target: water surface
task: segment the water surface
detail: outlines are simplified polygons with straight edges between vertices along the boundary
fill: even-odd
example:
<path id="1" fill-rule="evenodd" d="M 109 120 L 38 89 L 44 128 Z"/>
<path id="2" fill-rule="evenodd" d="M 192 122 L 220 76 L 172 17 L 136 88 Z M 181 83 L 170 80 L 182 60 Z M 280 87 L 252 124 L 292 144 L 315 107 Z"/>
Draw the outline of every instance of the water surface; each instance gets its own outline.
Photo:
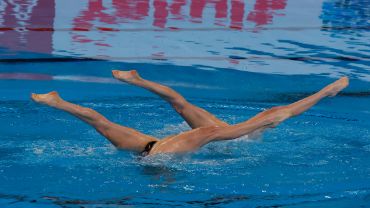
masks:
<path id="1" fill-rule="evenodd" d="M 317 1 L 267 0 L 246 1 L 230 0 L 171 0 L 110 1 L 35 0 L 15 1 L 5 0 L 0 2 L 0 203 L 1 207 L 113 207 L 126 206 L 149 207 L 171 207 L 175 206 L 200 207 L 369 207 L 370 181 L 370 119 L 369 100 L 370 91 L 369 0 L 321 0 Z M 143 159 L 132 153 L 117 150 L 89 126 L 63 112 L 29 102 L 30 92 L 44 93 L 55 89 L 67 100 L 97 110 L 110 120 L 160 138 L 190 129 L 168 104 L 145 90 L 119 83 L 111 78 L 110 70 L 136 68 L 143 77 L 172 87 L 192 102 L 231 124 L 241 122 L 266 109 L 290 103 L 309 95 L 343 75 L 350 77 L 351 85 L 335 98 L 324 100 L 308 112 L 266 132 L 253 142 L 246 138 L 209 144 L 196 153 L 181 155 L 166 155 Z"/>

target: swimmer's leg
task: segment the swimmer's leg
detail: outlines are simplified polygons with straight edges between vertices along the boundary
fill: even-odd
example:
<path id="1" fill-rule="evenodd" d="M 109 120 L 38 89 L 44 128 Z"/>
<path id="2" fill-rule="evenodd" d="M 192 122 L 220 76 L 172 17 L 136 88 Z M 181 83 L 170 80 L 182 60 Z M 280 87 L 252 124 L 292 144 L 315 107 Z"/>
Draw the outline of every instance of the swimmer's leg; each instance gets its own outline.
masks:
<path id="1" fill-rule="evenodd" d="M 255 123 L 264 123 L 269 121 L 273 123 L 266 125 L 264 125 L 257 130 L 263 130 L 266 128 L 270 128 L 275 127 L 282 122 L 287 119 L 291 117 L 296 116 L 306 111 L 317 103 L 324 98 L 329 97 L 333 97 L 343 89 L 348 86 L 349 82 L 348 77 L 343 77 L 338 80 L 328 85 L 318 92 L 310 96 L 289 105 L 285 106 L 274 107 L 268 110 L 258 114 L 254 117 L 242 123 L 233 126 L 229 128 L 231 138 L 238 138 L 233 135 L 241 135 L 238 137 L 245 135 L 243 130 L 238 130 L 244 128 L 243 126 L 253 125 Z M 228 138 L 228 133 L 229 132 L 225 131 L 221 140 L 224 140 Z"/>
<path id="2" fill-rule="evenodd" d="M 278 122 L 280 122 L 290 116 L 287 112 L 283 111 L 279 111 L 274 113 L 269 116 L 262 117 L 254 122 L 250 122 L 246 121 L 235 125 L 223 126 L 214 126 L 202 127 L 168 138 L 163 139 L 156 143 L 150 152 L 150 154 L 166 153 L 170 153 L 189 152 L 194 151 L 206 144 L 213 141 L 230 140 L 238 138 L 242 136 L 247 135 L 262 129 L 270 128 L 276 126 Z"/>
<path id="3" fill-rule="evenodd" d="M 326 97 L 332 97 L 334 96 L 343 89 L 348 86 L 349 82 L 347 77 L 343 77 L 338 80 L 328 85 L 322 89 L 318 92 L 310 96 L 289 105 L 285 106 L 274 107 L 268 110 L 258 114 L 254 117 L 248 120 L 247 122 L 252 123 L 264 118 L 265 116 L 269 116 L 277 112 L 287 112 L 291 115 L 288 117 L 296 116 L 302 113 L 307 110 L 313 106 L 322 99 Z"/>
<path id="4" fill-rule="evenodd" d="M 220 120 L 213 115 L 203 109 L 196 106 L 190 103 L 182 96 L 178 93 L 172 89 L 166 86 L 150 81 L 144 79 L 139 76 L 136 70 L 129 71 L 125 71 L 113 70 L 112 72 L 114 77 L 119 80 L 130 84 L 144 88 L 158 95 L 171 104 L 174 108 L 184 119 L 193 129 L 196 128 L 208 126 L 227 126 L 228 124 Z"/>
<path id="5" fill-rule="evenodd" d="M 124 127 L 109 121 L 105 117 L 93 110 L 89 108 L 82 107 L 66 101 L 59 97 L 58 93 L 54 91 L 47 94 L 32 94 L 32 98 L 35 102 L 47 105 L 67 112 L 75 116 L 85 122 L 89 124 L 97 130 L 100 134 L 104 136 L 114 145 L 118 148 L 129 150 L 139 151 L 143 151 L 148 142 L 153 141 L 157 141 L 157 139 L 153 137 L 143 134 L 137 131 L 130 128 Z"/>
<path id="6" fill-rule="evenodd" d="M 162 153 L 178 153 L 191 152 L 196 150 L 206 144 L 213 141 L 225 140 L 229 140 L 237 138 L 254 132 L 259 129 L 263 128 L 267 128 L 273 125 L 273 121 L 266 118 L 258 122 L 252 123 L 241 123 L 236 125 L 222 126 L 214 126 L 202 127 L 188 131 L 178 135 L 171 137 L 163 139 L 156 143 L 152 149 L 149 154 L 152 155 Z"/>
<path id="7" fill-rule="evenodd" d="M 308 97 L 289 105 L 285 106 L 275 107 L 259 114 L 251 119 L 241 123 L 234 125 L 220 127 L 214 126 L 198 128 L 170 138 L 159 141 L 153 148 L 150 153 L 152 154 L 168 152 L 184 152 L 193 151 L 202 146 L 212 141 L 229 140 L 241 137 L 256 131 L 274 127 L 285 120 L 293 116 L 299 115 L 310 108 L 323 98 L 335 96 L 341 90 L 348 86 L 348 77 L 344 77 L 327 86 L 318 92 Z"/>

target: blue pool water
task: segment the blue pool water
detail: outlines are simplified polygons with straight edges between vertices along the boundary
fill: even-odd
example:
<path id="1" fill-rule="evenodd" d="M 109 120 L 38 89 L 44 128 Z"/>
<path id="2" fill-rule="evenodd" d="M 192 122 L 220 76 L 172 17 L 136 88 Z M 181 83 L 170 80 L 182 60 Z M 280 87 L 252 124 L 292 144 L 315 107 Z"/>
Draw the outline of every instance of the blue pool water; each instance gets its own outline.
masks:
<path id="1" fill-rule="evenodd" d="M 241 1 L 233 0 L 171 0 L 109 1 L 35 0 L 13 1 L 5 0 L 0 3 L 0 207 L 252 207 L 370 207 L 370 9 L 368 0 L 326 0 L 308 1 L 278 0 L 274 1 L 262 0 Z M 29 99 L 30 92 L 43 93 L 56 89 L 66 100 L 97 110 L 110 120 L 160 138 L 179 133 L 190 129 L 168 104 L 156 96 L 142 89 L 116 82 L 111 77 L 110 70 L 136 68 L 143 77 L 171 86 L 190 101 L 232 124 L 244 121 L 261 111 L 275 106 L 288 104 L 309 95 L 344 74 L 350 78 L 350 86 L 335 98 L 326 99 L 301 116 L 293 118 L 259 136 L 255 142 L 246 138 L 209 144 L 195 153 L 183 155 L 164 155 L 141 159 L 136 154 L 117 150 L 90 127 L 66 113 L 32 103 Z"/>

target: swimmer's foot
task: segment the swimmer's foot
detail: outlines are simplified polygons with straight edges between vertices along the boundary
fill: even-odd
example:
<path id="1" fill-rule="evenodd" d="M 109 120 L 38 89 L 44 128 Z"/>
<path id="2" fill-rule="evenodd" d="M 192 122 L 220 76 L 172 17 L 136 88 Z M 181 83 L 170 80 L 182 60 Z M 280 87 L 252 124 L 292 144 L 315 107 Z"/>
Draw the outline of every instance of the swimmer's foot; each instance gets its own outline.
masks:
<path id="1" fill-rule="evenodd" d="M 337 95 L 338 93 L 349 85 L 349 82 L 348 77 L 343 77 L 329 85 L 323 89 L 323 92 L 329 97 L 333 97 Z"/>
<path id="2" fill-rule="evenodd" d="M 38 94 L 32 93 L 31 96 L 32 100 L 35 102 L 42 104 L 48 105 L 54 107 L 58 104 L 58 102 L 62 100 L 59 95 L 56 91 L 53 91 L 46 94 Z"/>
<path id="3" fill-rule="evenodd" d="M 127 71 L 113 70 L 112 69 L 112 73 L 113 77 L 119 80 L 127 83 L 134 84 L 142 80 L 142 79 L 139 75 L 136 70 Z"/>

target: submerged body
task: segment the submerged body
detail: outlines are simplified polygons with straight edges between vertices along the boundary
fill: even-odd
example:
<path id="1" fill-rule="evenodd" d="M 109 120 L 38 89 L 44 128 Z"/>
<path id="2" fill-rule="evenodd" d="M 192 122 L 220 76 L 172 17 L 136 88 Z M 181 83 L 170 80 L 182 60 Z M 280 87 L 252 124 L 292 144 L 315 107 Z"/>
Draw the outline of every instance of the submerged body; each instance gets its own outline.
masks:
<path id="1" fill-rule="evenodd" d="M 118 148 L 132 151 L 141 152 L 144 156 L 162 153 L 170 153 L 189 152 L 194 151 L 206 144 L 213 141 L 226 140 L 234 139 L 258 131 L 274 127 L 285 120 L 293 116 L 299 115 L 310 108 L 323 98 L 334 96 L 343 89 L 348 86 L 348 78 L 344 77 L 325 87 L 318 92 L 306 98 L 286 106 L 275 107 L 260 113 L 254 117 L 244 122 L 234 125 L 230 125 L 225 122 L 220 120 L 205 110 L 191 104 L 182 96 L 170 88 L 141 78 L 135 70 L 129 71 L 123 71 L 113 70 L 112 72 L 114 77 L 119 80 L 148 90 L 158 95 L 171 104 L 178 114 L 183 117 L 192 129 L 183 133 L 165 138 L 161 140 L 157 138 L 141 133 L 133 129 L 113 123 L 97 112 L 89 108 L 82 107 L 68 102 L 59 97 L 58 92 L 51 92 L 47 94 L 32 94 L 32 99 L 36 102 L 50 106 L 67 112 L 79 118 L 92 126 Z"/>

